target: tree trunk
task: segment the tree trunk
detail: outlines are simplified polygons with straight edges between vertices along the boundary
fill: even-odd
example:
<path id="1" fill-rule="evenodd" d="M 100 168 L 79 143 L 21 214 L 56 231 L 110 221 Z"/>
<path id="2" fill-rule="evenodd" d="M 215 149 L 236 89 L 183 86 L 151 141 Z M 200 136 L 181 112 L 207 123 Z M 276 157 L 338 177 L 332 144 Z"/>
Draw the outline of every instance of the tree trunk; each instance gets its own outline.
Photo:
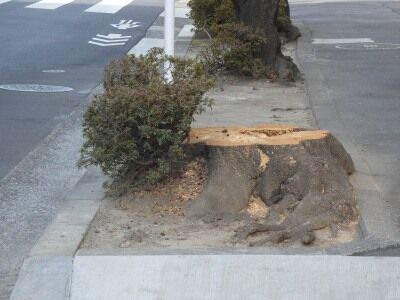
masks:
<path id="1" fill-rule="evenodd" d="M 260 51 L 260 57 L 272 71 L 278 73 L 279 77 L 286 79 L 294 79 L 299 77 L 299 71 L 296 65 L 292 62 L 291 58 L 284 56 L 281 51 L 281 46 L 280 39 L 277 27 L 277 18 L 278 14 L 279 0 L 233 0 L 237 17 L 243 24 L 250 26 L 265 33 L 267 41 Z"/>
<path id="2" fill-rule="evenodd" d="M 307 241 L 313 240 L 312 231 L 319 229 L 353 221 L 357 218 L 357 209 L 352 187 L 347 176 L 354 171 L 353 162 L 343 147 L 329 132 L 320 130 L 305 130 L 293 127 L 276 125 L 250 128 L 213 128 L 193 129 L 188 147 L 192 153 L 207 156 L 209 166 L 209 176 L 207 184 L 201 195 L 188 206 L 187 216 L 191 218 L 201 218 L 208 221 L 237 215 L 248 206 L 250 199 L 259 198 L 270 208 L 267 218 L 259 224 L 251 224 L 242 228 L 236 235 L 236 239 L 244 239 L 256 232 L 265 231 L 269 233 L 266 239 L 277 242 L 288 239 L 301 238 Z"/>
<path id="3" fill-rule="evenodd" d="M 293 41 L 295 40 L 301 36 L 300 32 L 298 28 L 292 24 L 290 16 L 290 9 L 289 5 L 288 0 L 279 0 L 279 5 L 277 21 L 277 27 L 279 32 L 284 34 L 288 41 Z"/>

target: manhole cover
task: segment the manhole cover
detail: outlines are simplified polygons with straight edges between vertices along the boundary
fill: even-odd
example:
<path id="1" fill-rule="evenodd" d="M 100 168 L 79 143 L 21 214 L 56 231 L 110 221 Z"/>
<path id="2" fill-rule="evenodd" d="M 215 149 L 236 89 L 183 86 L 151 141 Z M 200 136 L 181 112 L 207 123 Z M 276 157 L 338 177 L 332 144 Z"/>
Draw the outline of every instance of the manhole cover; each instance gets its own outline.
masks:
<path id="1" fill-rule="evenodd" d="M 73 89 L 69 87 L 59 86 L 48 85 L 30 84 L 8 84 L 6 85 L 0 85 L 0 89 L 8 90 L 13 91 L 32 92 L 49 93 L 62 92 L 66 92 L 73 91 Z"/>
<path id="2" fill-rule="evenodd" d="M 337 49 L 352 50 L 391 50 L 400 49 L 400 44 L 384 43 L 365 43 L 361 44 L 347 44 L 337 45 L 336 47 Z"/>

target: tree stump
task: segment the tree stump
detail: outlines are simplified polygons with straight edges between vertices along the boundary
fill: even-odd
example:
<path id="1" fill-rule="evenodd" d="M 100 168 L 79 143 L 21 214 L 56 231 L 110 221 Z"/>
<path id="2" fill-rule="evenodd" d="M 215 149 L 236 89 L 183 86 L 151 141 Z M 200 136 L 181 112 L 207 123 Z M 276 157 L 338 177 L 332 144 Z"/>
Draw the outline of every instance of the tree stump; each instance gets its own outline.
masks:
<path id="1" fill-rule="evenodd" d="M 352 222 L 357 219 L 358 214 L 355 197 L 348 176 L 354 172 L 354 166 L 351 158 L 339 141 L 326 130 L 308 130 L 296 127 L 276 125 L 263 125 L 249 128 L 239 127 L 213 128 L 203 128 L 193 129 L 187 143 L 188 151 L 193 155 L 204 155 L 208 161 L 209 175 L 205 188 L 198 198 L 193 200 L 187 208 L 186 217 L 211 221 L 231 215 L 237 215 L 248 206 L 250 199 L 255 197 L 260 199 L 267 205 L 269 210 L 266 219 L 259 223 L 247 225 L 239 229 L 234 238 L 239 241 L 259 232 L 268 232 L 267 236 L 260 239 L 258 243 L 262 244 L 268 241 L 279 242 L 289 239 L 302 239 L 304 244 L 310 243 L 314 240 L 313 231 L 327 227 L 334 228 L 339 224 Z"/>

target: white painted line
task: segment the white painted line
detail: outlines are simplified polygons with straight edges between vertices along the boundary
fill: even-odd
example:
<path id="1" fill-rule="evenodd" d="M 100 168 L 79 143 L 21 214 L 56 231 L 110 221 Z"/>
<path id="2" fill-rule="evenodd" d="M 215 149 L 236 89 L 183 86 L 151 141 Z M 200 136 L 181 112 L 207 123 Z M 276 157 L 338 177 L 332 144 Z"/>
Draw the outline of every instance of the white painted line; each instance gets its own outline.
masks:
<path id="1" fill-rule="evenodd" d="M 332 44 L 344 44 L 363 43 L 374 43 L 374 41 L 372 39 L 368 38 L 352 38 L 332 39 L 325 39 L 317 38 L 312 40 L 312 44 L 323 44 L 327 45 Z"/>
<path id="2" fill-rule="evenodd" d="M 184 25 L 184 26 L 178 35 L 178 38 L 191 38 L 193 37 L 195 33 L 195 29 L 194 25 Z"/>
<path id="3" fill-rule="evenodd" d="M 9 2 L 12 0 L 0 0 L 0 4 L 7 3 L 5 2 Z"/>
<path id="4" fill-rule="evenodd" d="M 133 1 L 131 0 L 102 0 L 102 1 L 96 4 L 85 10 L 87 12 L 100 13 L 104 13 L 113 14 L 117 12 L 123 8 L 124 7 L 128 5 Z"/>
<path id="5" fill-rule="evenodd" d="M 164 40 L 162 39 L 158 39 L 144 38 L 128 52 L 128 54 L 143 55 L 147 53 L 147 51 L 154 47 L 164 48 Z"/>
<path id="6" fill-rule="evenodd" d="M 104 47 L 107 46 L 112 46 L 125 45 L 127 41 L 128 42 L 131 37 L 130 35 L 128 36 L 124 36 L 120 34 L 111 34 L 105 35 L 97 34 L 96 37 L 91 38 L 94 41 L 90 41 L 87 43 L 91 44 Z"/>
<path id="7" fill-rule="evenodd" d="M 26 6 L 26 8 L 43 9 L 53 10 L 70 3 L 74 1 L 75 0 L 44 0 L 37 2 L 28 6 Z"/>
<path id="8" fill-rule="evenodd" d="M 164 31 L 164 26 L 160 26 L 154 25 L 152 26 L 147 30 L 152 31 Z"/>
<path id="9" fill-rule="evenodd" d="M 338 49 L 349 50 L 395 50 L 400 49 L 400 44 L 384 43 L 366 43 L 362 44 L 346 44 L 338 45 L 334 46 Z"/>
<path id="10" fill-rule="evenodd" d="M 111 43 L 116 42 L 114 43 L 121 42 L 126 42 L 130 39 L 117 39 L 109 40 L 98 38 L 94 37 L 96 38 L 92 38 L 92 40 L 103 42 L 107 43 Z"/>
<path id="11" fill-rule="evenodd" d="M 47 70 L 42 70 L 43 73 L 64 73 L 67 71 L 60 69 L 45 69 Z"/>
<path id="12" fill-rule="evenodd" d="M 176 8 L 175 11 L 175 18 L 189 18 L 190 8 L 186 7 L 182 8 Z M 159 16 L 164 17 L 165 15 L 165 11 Z"/>
<path id="13" fill-rule="evenodd" d="M 101 38 L 112 39 L 123 39 L 127 38 L 128 39 L 132 37 L 132 36 L 129 35 L 125 36 L 124 36 L 120 34 L 111 34 L 105 35 L 97 34 L 96 36 Z"/>
<path id="14" fill-rule="evenodd" d="M 91 41 L 90 41 L 87 43 L 103 47 L 114 46 L 121 46 L 126 44 L 125 42 L 121 43 L 106 43 L 108 44 L 99 43 Z"/>

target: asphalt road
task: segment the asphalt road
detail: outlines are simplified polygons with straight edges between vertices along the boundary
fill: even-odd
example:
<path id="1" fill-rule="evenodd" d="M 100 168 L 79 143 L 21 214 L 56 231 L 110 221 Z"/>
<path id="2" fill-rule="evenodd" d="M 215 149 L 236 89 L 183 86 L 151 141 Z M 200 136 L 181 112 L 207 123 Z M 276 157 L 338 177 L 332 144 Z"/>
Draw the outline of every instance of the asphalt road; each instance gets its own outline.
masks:
<path id="1" fill-rule="evenodd" d="M 162 10 L 162 1 L 153 1 L 137 0 L 126 6 L 116 13 L 96 13 L 84 11 L 100 1 L 96 0 L 77 0 L 56 9 L 43 9 L 27 8 L 33 1 L 12 1 L 0 4 L 0 85 L 9 84 L 42 84 L 59 85 L 73 88 L 74 92 L 64 93 L 25 93 L 0 90 L 0 135 L 1 139 L 0 156 L 0 178 L 4 177 L 22 159 L 45 137 L 63 117 L 71 112 L 99 82 L 104 65 L 111 59 L 125 53 L 142 38 L 148 28 Z M 131 37 L 125 45 L 102 47 L 87 43 L 97 35 L 120 34 Z M 132 20 L 140 23 L 140 27 L 123 30 L 114 29 L 110 24 L 117 24 L 122 20 Z M 42 70 L 64 69 L 66 73 L 43 73 Z M 54 2 L 61 2 L 64 0 L 54 0 Z"/>
<path id="2" fill-rule="evenodd" d="M 102 71 L 107 62 L 128 52 L 144 35 L 147 29 L 163 10 L 161 0 L 137 0 L 133 1 L 115 0 L 78 0 L 74 1 L 62 0 L 27 0 L 0 0 L 0 299 L 8 299 L 20 265 L 32 246 L 61 205 L 63 197 L 74 185 L 83 173 L 75 167 L 81 142 L 80 119 L 89 95 L 101 81 Z M 61 86 L 74 89 L 68 92 L 48 93 L 26 92 L 2 89 L 1 85 L 28 84 Z M 104 46 L 88 43 L 112 44 L 111 38 L 115 38 L 118 45 Z M 138 26 L 118 26 L 121 22 L 126 25 L 130 19 Z M 97 12 L 85 11 L 89 9 Z"/>
<path id="3" fill-rule="evenodd" d="M 349 149 L 356 148 L 353 152 L 357 159 L 366 163 L 367 168 L 358 168 L 358 173 L 366 173 L 373 178 L 373 184 L 364 183 L 361 191 L 370 201 L 367 208 L 371 216 L 377 220 L 375 228 L 383 234 L 379 238 L 400 233 L 400 94 L 400 2 L 348 1 L 293 0 L 291 10 L 293 19 L 301 28 L 304 34 L 299 46 L 300 62 L 305 72 L 312 103 L 320 127 L 328 129 L 338 136 Z M 378 255 L 400 255 L 400 251 L 392 248 L 387 251 L 370 252 Z M 374 215 L 375 207 L 381 208 L 385 216 Z M 389 219 L 383 221 L 388 227 L 378 228 L 383 218 Z M 372 40 L 370 42 L 359 42 L 359 38 Z M 331 39 L 346 39 L 339 42 Z"/>

